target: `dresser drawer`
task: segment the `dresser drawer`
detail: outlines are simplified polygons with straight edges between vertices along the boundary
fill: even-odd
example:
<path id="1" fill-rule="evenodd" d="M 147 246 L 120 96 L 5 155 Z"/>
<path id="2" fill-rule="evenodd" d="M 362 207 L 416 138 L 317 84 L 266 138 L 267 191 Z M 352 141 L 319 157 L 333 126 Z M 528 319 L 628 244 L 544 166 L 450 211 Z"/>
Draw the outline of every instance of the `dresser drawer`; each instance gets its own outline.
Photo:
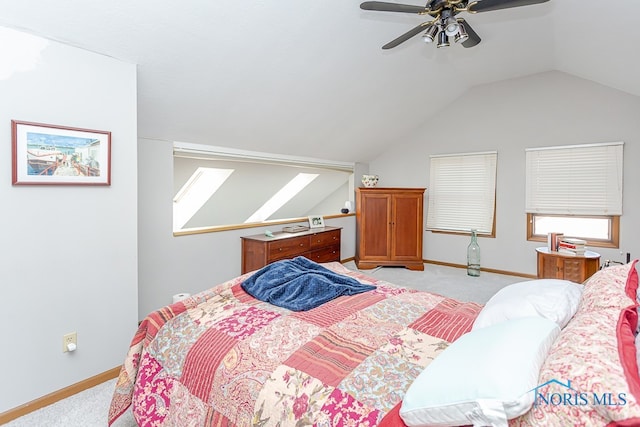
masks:
<path id="1" fill-rule="evenodd" d="M 305 257 L 309 259 L 318 263 L 331 262 L 336 261 L 340 261 L 340 246 L 338 243 L 337 245 L 326 247 L 320 249 L 314 250 L 304 254 Z"/>
<path id="2" fill-rule="evenodd" d="M 312 234 L 314 235 L 309 236 L 310 240 L 310 246 L 312 249 L 318 247 L 324 247 L 329 245 L 338 244 L 340 243 L 340 230 L 333 231 L 327 232 Z"/>
<path id="3" fill-rule="evenodd" d="M 271 261 L 284 258 L 289 258 L 299 254 L 305 252 L 309 249 L 309 235 L 300 237 L 280 240 L 269 243 L 269 260 Z"/>
<path id="4" fill-rule="evenodd" d="M 313 229 L 296 233 L 276 232 L 271 235 L 261 234 L 241 237 L 242 241 L 242 264 L 241 268 L 242 274 L 259 269 L 273 262 L 300 256 L 304 256 L 316 262 L 327 262 L 340 261 L 340 228 L 327 226 L 321 229 Z"/>

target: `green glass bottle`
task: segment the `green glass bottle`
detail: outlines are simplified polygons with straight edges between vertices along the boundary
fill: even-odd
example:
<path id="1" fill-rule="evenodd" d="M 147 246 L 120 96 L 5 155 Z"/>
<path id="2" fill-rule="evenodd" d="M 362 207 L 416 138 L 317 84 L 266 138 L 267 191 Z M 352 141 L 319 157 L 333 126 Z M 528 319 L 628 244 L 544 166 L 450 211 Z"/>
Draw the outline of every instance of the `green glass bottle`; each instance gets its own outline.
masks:
<path id="1" fill-rule="evenodd" d="M 467 274 L 470 276 L 476 277 L 480 276 L 480 249 L 479 245 L 477 241 L 477 232 L 474 228 L 471 231 L 471 241 L 467 249 Z"/>

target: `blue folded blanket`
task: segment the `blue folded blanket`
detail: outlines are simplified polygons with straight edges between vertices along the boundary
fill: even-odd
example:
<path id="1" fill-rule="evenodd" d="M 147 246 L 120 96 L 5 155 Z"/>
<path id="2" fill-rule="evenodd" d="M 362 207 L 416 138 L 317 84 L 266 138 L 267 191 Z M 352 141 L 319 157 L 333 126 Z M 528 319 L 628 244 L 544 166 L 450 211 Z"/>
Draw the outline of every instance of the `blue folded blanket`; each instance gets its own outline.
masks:
<path id="1" fill-rule="evenodd" d="M 353 295 L 375 289 L 375 286 L 362 284 L 353 278 L 338 274 L 301 256 L 292 259 L 279 261 L 265 266 L 240 285 L 247 293 L 260 300 L 294 311 L 302 311 L 314 308 L 341 295 Z"/>

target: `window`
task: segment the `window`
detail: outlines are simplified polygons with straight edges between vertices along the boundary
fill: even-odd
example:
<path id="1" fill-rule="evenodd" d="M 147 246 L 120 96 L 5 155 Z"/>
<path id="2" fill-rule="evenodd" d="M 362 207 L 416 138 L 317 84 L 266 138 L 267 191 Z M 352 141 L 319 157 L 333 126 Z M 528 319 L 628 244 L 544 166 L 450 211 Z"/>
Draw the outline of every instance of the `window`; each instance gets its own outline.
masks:
<path id="1" fill-rule="evenodd" d="M 577 237 L 586 240 L 591 246 L 610 247 L 619 247 L 619 216 L 585 217 L 587 216 L 560 216 L 537 214 L 527 214 L 528 218 L 528 240 L 545 241 L 548 233 L 555 232 L 562 229 L 562 233 L 568 236 Z"/>
<path id="2" fill-rule="evenodd" d="M 346 201 L 353 200 L 353 164 L 298 157 L 284 156 L 183 143 L 175 143 L 174 148 L 174 183 L 173 218 L 175 235 L 228 229 L 253 227 L 267 224 L 291 222 L 305 219 L 310 215 L 339 215 Z"/>
<path id="3" fill-rule="evenodd" d="M 623 142 L 537 148 L 526 150 L 526 196 L 527 230 L 528 239 L 544 241 L 548 232 L 561 232 L 568 236 L 585 239 L 591 246 L 618 247 L 619 231 L 619 217 L 622 213 L 623 155 Z"/>
<path id="4" fill-rule="evenodd" d="M 177 193 L 174 199 L 173 226 L 175 230 L 181 229 L 204 205 L 209 199 L 220 187 L 234 171 L 234 169 L 225 169 L 201 167 L 197 167 L 195 171 L 188 179 Z"/>
<path id="5" fill-rule="evenodd" d="M 430 156 L 430 177 L 428 197 L 427 229 L 432 231 L 465 232 L 476 229 L 479 234 L 494 235 L 495 202 L 495 192 L 497 152 L 476 153 L 447 155 L 436 155 Z"/>

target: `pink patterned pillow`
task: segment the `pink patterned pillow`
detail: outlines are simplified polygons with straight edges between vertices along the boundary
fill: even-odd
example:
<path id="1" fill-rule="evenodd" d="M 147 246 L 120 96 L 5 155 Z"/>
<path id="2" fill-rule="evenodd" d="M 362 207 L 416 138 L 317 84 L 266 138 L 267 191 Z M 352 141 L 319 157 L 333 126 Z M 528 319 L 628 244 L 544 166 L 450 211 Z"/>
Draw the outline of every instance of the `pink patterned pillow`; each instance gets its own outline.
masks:
<path id="1" fill-rule="evenodd" d="M 627 295 L 631 298 L 638 300 L 638 288 L 639 284 L 638 277 L 638 273 L 636 268 L 636 264 L 639 260 L 635 260 L 627 264 L 629 268 L 626 285 L 625 288 Z"/>
<path id="2" fill-rule="evenodd" d="M 536 397 L 534 405 L 528 413 L 510 422 L 511 426 L 563 426 L 622 425 L 626 426 L 640 425 L 640 380 L 635 358 L 634 331 L 638 315 L 634 306 L 622 309 L 609 307 L 592 312 L 584 311 L 578 312 L 556 339 L 540 371 L 539 386 L 534 390 Z"/>
<path id="3" fill-rule="evenodd" d="M 637 304 L 638 276 L 635 266 L 637 260 L 627 264 L 608 267 L 598 271 L 585 282 L 580 304 L 578 308 L 578 312 L 585 311 L 591 312 L 598 309 L 613 308 L 622 309 Z"/>

